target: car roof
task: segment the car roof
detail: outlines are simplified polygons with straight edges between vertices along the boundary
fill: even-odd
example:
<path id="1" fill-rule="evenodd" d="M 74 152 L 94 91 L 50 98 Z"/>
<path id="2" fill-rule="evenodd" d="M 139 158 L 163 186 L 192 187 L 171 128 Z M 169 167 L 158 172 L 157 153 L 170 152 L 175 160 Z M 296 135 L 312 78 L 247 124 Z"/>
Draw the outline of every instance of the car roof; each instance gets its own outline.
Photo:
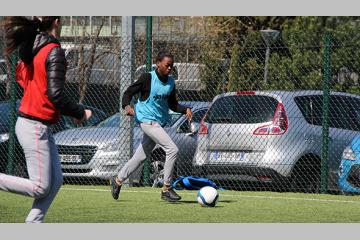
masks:
<path id="1" fill-rule="evenodd" d="M 228 92 L 215 96 L 213 100 L 214 101 L 218 98 L 229 96 L 238 95 L 257 95 L 268 96 L 276 98 L 277 100 L 281 102 L 285 99 L 287 99 L 288 100 L 298 96 L 306 96 L 319 95 L 323 95 L 323 91 L 321 90 L 303 90 L 287 91 L 276 90 L 272 91 L 244 91 L 232 92 Z M 344 96 L 355 97 L 360 98 L 360 96 L 353 94 L 342 92 L 330 91 L 330 95 L 335 95 Z"/>
<path id="2" fill-rule="evenodd" d="M 210 107 L 211 103 L 211 102 L 195 101 L 180 101 L 179 104 L 186 107 L 191 107 L 193 110 L 201 108 L 206 108 Z"/>

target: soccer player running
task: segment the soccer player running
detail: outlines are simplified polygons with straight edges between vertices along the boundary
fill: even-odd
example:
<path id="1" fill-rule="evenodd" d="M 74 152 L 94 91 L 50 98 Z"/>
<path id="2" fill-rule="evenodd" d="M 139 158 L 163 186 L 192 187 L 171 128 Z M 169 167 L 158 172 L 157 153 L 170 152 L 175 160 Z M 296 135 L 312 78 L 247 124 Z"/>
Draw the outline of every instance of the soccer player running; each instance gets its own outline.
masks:
<path id="1" fill-rule="evenodd" d="M 162 147 L 166 154 L 166 158 L 164 168 L 164 184 L 161 193 L 161 199 L 172 202 L 182 199 L 171 187 L 172 174 L 175 161 L 177 156 L 178 148 L 163 128 L 169 120 L 169 108 L 175 112 L 184 113 L 190 121 L 192 118 L 192 112 L 191 108 L 185 107 L 178 104 L 175 91 L 175 80 L 169 75 L 173 69 L 174 58 L 172 54 L 165 52 L 160 52 L 157 57 L 156 70 L 141 75 L 135 83 L 128 87 L 123 96 L 122 101 L 122 107 L 127 115 L 134 116 L 135 114 L 136 119 L 144 133 L 143 138 L 133 156 L 124 166 L 120 171 L 117 176 L 112 177 L 110 181 L 112 197 L 118 199 L 123 182 L 136 170 L 145 159 L 150 157 L 152 151 L 156 144 Z M 130 103 L 133 95 L 140 93 L 140 96 L 134 110 Z"/>
<path id="2" fill-rule="evenodd" d="M 72 116 L 77 124 L 89 119 L 92 114 L 91 110 L 85 109 L 80 105 L 67 98 L 64 91 L 66 67 L 65 55 L 58 39 L 60 37 L 61 27 L 60 17 L 54 16 L 45 16 L 32 19 L 24 17 L 6 17 L 5 22 L 6 55 L 8 55 L 19 48 L 20 60 L 16 68 L 16 80 L 25 91 L 20 105 L 15 129 L 18 140 L 24 151 L 29 179 L 0 173 L 0 190 L 6 191 L 33 197 L 34 201 L 31 209 L 26 219 L 26 223 L 39 223 L 44 221 L 45 216 L 63 181 L 63 177 L 57 148 L 49 126 L 58 122 L 61 114 Z"/>

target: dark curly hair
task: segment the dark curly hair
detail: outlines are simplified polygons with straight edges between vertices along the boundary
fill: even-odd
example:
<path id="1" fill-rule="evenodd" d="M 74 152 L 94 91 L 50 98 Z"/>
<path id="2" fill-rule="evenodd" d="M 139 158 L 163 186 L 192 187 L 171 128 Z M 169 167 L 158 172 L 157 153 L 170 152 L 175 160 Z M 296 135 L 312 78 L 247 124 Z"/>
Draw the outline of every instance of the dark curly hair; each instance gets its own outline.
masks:
<path id="1" fill-rule="evenodd" d="M 172 58 L 170 59 L 174 60 L 174 56 L 169 52 L 165 51 L 160 51 L 157 56 L 157 57 L 156 61 L 159 62 L 161 62 L 165 57 Z"/>
<path id="2" fill-rule="evenodd" d="M 40 32 L 46 31 L 51 29 L 54 21 L 61 18 L 58 16 L 54 16 L 34 17 L 31 19 L 21 16 L 13 16 L 4 18 L 5 38 L 6 46 L 5 51 L 6 55 L 9 55 L 19 47 L 20 49 L 20 57 L 23 61 L 28 63 L 31 59 L 32 48 L 36 35 Z"/>

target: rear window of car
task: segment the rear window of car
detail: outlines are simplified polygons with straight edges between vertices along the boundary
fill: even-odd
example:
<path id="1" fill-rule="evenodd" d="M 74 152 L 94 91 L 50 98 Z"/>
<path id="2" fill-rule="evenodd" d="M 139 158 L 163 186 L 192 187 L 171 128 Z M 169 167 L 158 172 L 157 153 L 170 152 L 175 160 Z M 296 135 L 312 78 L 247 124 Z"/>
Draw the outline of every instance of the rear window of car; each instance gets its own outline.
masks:
<path id="1" fill-rule="evenodd" d="M 360 131 L 360 99 L 352 97 L 346 96 L 330 96 L 329 107 L 329 127 L 356 131 Z M 298 97 L 294 98 L 295 101 L 306 121 L 310 124 L 315 125 L 322 126 L 323 116 L 323 97 L 319 95 L 315 96 L 306 96 Z"/>
<path id="2" fill-rule="evenodd" d="M 204 122 L 213 123 L 221 123 L 244 124 L 252 124 L 272 121 L 278 102 L 275 98 L 267 96 L 255 95 L 242 95 L 238 96 L 232 96 L 222 97 L 218 99 L 214 102 L 207 115 Z"/>

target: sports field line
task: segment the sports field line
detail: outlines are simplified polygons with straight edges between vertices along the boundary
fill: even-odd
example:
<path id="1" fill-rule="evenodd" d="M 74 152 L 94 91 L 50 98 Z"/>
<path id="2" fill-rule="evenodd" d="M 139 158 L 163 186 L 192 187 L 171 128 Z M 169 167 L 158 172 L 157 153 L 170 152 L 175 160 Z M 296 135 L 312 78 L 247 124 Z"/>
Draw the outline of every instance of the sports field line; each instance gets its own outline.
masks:
<path id="1" fill-rule="evenodd" d="M 360 201 L 345 200 L 327 199 L 306 198 L 288 197 L 265 196 L 253 195 L 237 194 L 235 195 L 223 194 L 220 190 L 221 196 L 227 197 L 246 198 L 268 199 L 270 199 L 289 200 L 306 201 L 329 202 L 344 203 L 351 203 L 360 204 Z M 72 188 L 64 187 L 66 188 L 61 188 L 61 190 L 80 191 L 85 191 L 104 192 L 110 192 L 110 190 L 100 189 L 80 188 Z M 121 192 L 138 193 L 158 194 L 158 192 L 147 191 L 143 191 L 125 190 L 125 189 Z M 180 193 L 183 195 L 195 195 L 192 193 Z"/>

